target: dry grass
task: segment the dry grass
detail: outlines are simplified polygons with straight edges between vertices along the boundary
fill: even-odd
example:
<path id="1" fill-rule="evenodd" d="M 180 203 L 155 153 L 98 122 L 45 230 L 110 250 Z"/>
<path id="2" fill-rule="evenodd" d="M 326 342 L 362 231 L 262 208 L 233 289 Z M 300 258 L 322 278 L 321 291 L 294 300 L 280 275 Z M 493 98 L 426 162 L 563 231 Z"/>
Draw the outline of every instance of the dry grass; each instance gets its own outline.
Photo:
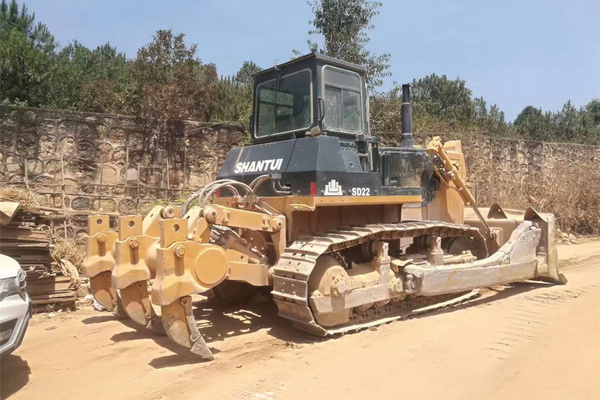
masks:
<path id="1" fill-rule="evenodd" d="M 589 163 L 572 164 L 566 163 L 555 166 L 551 173 L 543 173 L 530 174 L 521 180 L 514 177 L 500 176 L 490 168 L 488 162 L 488 167 L 482 165 L 471 169 L 471 179 L 478 184 L 478 199 L 480 204 L 498 203 L 507 208 L 525 209 L 530 206 L 541 212 L 550 212 L 556 215 L 557 227 L 564 232 L 586 235 L 600 235 L 600 170 Z"/>
<path id="2" fill-rule="evenodd" d="M 54 249 L 52 253 L 53 257 L 58 260 L 67 260 L 72 264 L 79 270 L 81 270 L 81 266 L 84 260 L 85 255 L 77 246 L 76 242 L 72 239 L 59 241 L 55 244 Z"/>
<path id="3" fill-rule="evenodd" d="M 28 212 L 40 212 L 38 205 L 34 198 L 32 193 L 28 190 L 20 188 L 12 187 L 6 187 L 0 189 L 0 202 L 19 202 L 21 210 Z"/>

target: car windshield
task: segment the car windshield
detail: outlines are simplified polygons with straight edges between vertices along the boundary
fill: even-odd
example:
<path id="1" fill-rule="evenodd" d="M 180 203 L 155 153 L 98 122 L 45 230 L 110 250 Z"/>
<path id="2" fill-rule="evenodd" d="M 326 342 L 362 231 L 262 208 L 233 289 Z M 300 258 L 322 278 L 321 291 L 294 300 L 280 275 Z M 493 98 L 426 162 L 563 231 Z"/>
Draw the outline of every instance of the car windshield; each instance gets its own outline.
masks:
<path id="1" fill-rule="evenodd" d="M 311 73 L 307 70 L 283 76 L 278 79 L 263 83 L 258 86 L 257 137 L 309 128 L 311 121 Z"/>

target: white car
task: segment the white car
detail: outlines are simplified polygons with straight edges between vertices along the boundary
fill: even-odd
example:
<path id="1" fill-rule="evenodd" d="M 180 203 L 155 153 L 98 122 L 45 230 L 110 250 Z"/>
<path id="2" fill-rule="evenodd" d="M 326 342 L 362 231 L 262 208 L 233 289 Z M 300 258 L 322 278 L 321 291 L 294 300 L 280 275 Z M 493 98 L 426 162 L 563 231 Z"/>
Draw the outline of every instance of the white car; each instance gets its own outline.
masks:
<path id="1" fill-rule="evenodd" d="M 30 319 L 32 310 L 32 303 L 25 289 L 26 285 L 26 275 L 17 261 L 10 257 L 0 254 L 0 356 L 3 357 L 9 354 L 19 347 L 22 341 Z"/>

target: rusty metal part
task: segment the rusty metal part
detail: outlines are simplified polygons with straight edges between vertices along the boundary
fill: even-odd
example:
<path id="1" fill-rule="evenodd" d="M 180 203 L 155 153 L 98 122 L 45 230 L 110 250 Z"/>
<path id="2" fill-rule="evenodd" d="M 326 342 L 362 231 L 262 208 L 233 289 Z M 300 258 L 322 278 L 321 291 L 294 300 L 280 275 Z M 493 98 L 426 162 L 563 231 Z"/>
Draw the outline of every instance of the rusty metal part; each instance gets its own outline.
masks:
<path id="1" fill-rule="evenodd" d="M 161 318 L 163 326 L 165 332 L 172 341 L 183 347 L 189 348 L 191 352 L 207 360 L 215 359 L 198 329 L 192 311 L 192 302 L 190 296 L 185 296 L 175 300 L 170 304 L 161 306 Z"/>

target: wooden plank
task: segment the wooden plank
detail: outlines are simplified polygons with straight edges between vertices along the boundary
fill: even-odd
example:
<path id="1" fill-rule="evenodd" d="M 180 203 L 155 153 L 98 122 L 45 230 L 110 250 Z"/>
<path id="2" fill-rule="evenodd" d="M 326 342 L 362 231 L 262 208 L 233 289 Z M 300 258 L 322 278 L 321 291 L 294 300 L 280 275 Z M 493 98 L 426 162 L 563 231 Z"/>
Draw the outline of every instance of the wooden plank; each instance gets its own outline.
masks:
<path id="1" fill-rule="evenodd" d="M 45 294 L 29 296 L 34 304 L 42 304 L 42 302 L 52 302 L 70 300 L 76 300 L 76 293 L 73 291 L 70 291 L 63 293 Z"/>
<path id="2" fill-rule="evenodd" d="M 30 282 L 33 284 L 40 283 L 40 284 L 45 283 L 60 283 L 71 282 L 71 278 L 69 276 L 59 275 L 58 276 L 41 279 L 36 282 L 37 281 L 34 281 Z"/>
<path id="3" fill-rule="evenodd" d="M 6 248 L 9 249 L 49 249 L 49 242 L 33 242 L 29 243 L 17 242 L 12 242 L 4 241 L 0 243 L 0 249 Z"/>
<path id="4" fill-rule="evenodd" d="M 54 284 L 50 283 L 44 284 L 38 284 L 32 285 L 28 284 L 26 288 L 28 294 L 31 296 L 46 294 L 54 294 L 62 292 L 73 292 L 75 286 L 69 282 L 67 283 L 60 283 Z"/>
<path id="5" fill-rule="evenodd" d="M 11 227 L 2 227 L 0 234 L 0 240 L 3 242 L 9 240 L 27 241 L 31 241 L 50 242 L 51 238 L 48 231 L 36 230 L 32 230 L 27 228 Z"/>
<path id="6" fill-rule="evenodd" d="M 71 298 L 49 299 L 41 300 L 32 300 L 32 303 L 35 305 L 47 304 L 51 304 L 67 302 L 75 302 L 76 298 L 74 296 Z"/>

